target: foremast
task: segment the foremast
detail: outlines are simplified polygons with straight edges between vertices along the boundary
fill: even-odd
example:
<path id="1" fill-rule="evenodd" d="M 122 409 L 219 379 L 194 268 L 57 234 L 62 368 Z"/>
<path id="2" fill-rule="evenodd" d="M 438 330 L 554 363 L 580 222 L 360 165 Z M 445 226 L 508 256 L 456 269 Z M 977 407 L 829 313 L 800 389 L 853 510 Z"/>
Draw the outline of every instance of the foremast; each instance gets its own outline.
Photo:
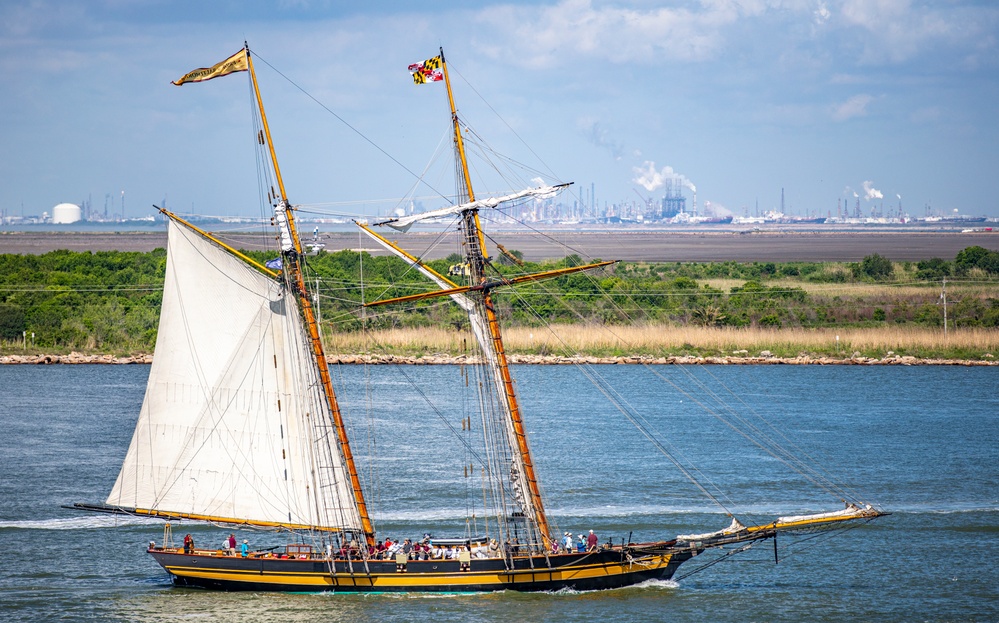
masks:
<path id="1" fill-rule="evenodd" d="M 283 273 L 286 286 L 294 295 L 305 324 L 316 368 L 336 434 L 338 443 L 350 478 L 350 483 L 365 539 L 370 546 L 375 544 L 374 529 L 369 516 L 360 480 L 351 449 L 344 421 L 332 383 L 320 332 L 304 277 L 301 264 L 302 248 L 292 208 L 288 199 L 267 120 L 249 48 L 244 46 L 250 76 L 261 120 L 264 135 L 278 187 L 278 195 L 275 199 L 274 219 L 280 233 Z"/>

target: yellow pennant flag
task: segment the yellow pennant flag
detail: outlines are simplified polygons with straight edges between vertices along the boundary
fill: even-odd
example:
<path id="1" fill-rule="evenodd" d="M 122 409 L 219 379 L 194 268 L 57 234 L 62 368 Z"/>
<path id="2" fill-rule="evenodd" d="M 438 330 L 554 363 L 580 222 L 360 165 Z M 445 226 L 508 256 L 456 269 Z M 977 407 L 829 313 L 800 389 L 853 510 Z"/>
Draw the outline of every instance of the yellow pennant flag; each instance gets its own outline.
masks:
<path id="1" fill-rule="evenodd" d="M 248 70 L 248 65 L 247 50 L 244 48 L 227 59 L 208 68 L 201 68 L 191 71 L 172 83 L 178 86 L 190 82 L 200 82 L 227 75 L 231 73 Z"/>

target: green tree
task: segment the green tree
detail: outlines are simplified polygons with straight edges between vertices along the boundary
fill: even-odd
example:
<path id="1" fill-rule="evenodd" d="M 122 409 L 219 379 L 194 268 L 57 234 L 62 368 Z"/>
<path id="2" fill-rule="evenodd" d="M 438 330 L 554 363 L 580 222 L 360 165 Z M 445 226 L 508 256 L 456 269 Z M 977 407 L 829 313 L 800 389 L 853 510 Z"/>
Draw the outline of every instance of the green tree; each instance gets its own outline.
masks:
<path id="1" fill-rule="evenodd" d="M 959 252 L 955 258 L 955 265 L 961 273 L 973 268 L 978 267 L 985 261 L 988 256 L 992 252 L 980 246 L 972 246 L 966 248 Z"/>
<path id="2" fill-rule="evenodd" d="M 917 278 L 921 280 L 938 280 L 951 274 L 951 267 L 949 262 L 940 258 L 930 258 L 932 259 L 919 261 L 917 264 Z"/>
<path id="3" fill-rule="evenodd" d="M 866 276 L 875 280 L 880 280 L 885 279 L 891 276 L 893 272 L 893 265 L 890 259 L 875 253 L 864 258 L 855 271 L 855 277 Z"/>
<path id="4" fill-rule="evenodd" d="M 7 303 L 0 303 L 0 339 L 9 340 L 19 339 L 23 337 L 23 332 L 26 328 L 24 312 L 19 306 Z"/>

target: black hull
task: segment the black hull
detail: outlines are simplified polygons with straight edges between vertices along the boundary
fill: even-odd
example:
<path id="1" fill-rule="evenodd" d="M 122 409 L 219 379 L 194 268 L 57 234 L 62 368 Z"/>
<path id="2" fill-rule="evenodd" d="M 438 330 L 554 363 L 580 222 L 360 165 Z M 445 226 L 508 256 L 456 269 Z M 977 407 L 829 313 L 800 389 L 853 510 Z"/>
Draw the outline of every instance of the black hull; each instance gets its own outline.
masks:
<path id="1" fill-rule="evenodd" d="M 593 590 L 618 588 L 652 580 L 665 580 L 671 578 L 677 567 L 695 553 L 688 549 L 672 550 L 651 555 L 633 556 L 615 549 L 590 553 L 514 559 L 512 568 L 507 568 L 503 559 L 473 559 L 465 571 L 457 560 L 408 561 L 403 570 L 393 561 L 368 561 L 366 569 L 363 560 L 348 565 L 347 561 L 303 560 L 271 558 L 246 558 L 201 554 L 188 555 L 166 551 L 150 550 L 150 554 L 171 574 L 175 585 L 226 591 L 346 592 L 431 592 L 450 593 L 510 590 L 520 591 Z"/>

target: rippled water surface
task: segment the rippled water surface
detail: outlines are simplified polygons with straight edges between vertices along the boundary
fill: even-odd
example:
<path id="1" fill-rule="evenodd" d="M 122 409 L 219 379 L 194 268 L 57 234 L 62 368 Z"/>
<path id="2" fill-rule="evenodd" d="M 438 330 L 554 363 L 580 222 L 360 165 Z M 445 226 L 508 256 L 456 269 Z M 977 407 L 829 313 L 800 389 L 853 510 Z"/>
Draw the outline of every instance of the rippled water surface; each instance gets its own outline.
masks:
<path id="1" fill-rule="evenodd" d="M 707 556 L 684 564 L 677 581 L 592 593 L 451 595 L 229 594 L 173 588 L 164 572 L 143 552 L 146 542 L 163 538 L 161 522 L 90 515 L 60 508 L 75 501 L 102 502 L 114 481 L 131 436 L 148 373 L 147 366 L 1 366 L 0 375 L 0 620 L 126 621 L 607 621 L 611 620 L 712 621 L 999 621 L 999 368 L 814 366 L 660 367 L 606 366 L 589 369 L 606 380 L 605 390 L 669 444 L 670 453 L 698 467 L 700 480 L 726 508 L 745 522 L 785 514 L 837 509 L 840 502 L 734 432 L 727 423 L 759 427 L 827 471 L 835 482 L 894 514 L 844 533 L 782 537 L 776 566 L 771 542 L 706 568 Z M 515 369 L 529 433 L 550 514 L 560 529 L 580 533 L 592 528 L 605 539 L 666 537 L 727 526 L 725 512 L 705 496 L 572 366 L 520 366 Z M 467 508 L 482 495 L 460 471 L 471 457 L 449 430 L 473 409 L 456 366 L 334 368 L 380 536 L 463 533 Z M 183 524 L 203 544 L 222 540 L 221 528 Z"/>

